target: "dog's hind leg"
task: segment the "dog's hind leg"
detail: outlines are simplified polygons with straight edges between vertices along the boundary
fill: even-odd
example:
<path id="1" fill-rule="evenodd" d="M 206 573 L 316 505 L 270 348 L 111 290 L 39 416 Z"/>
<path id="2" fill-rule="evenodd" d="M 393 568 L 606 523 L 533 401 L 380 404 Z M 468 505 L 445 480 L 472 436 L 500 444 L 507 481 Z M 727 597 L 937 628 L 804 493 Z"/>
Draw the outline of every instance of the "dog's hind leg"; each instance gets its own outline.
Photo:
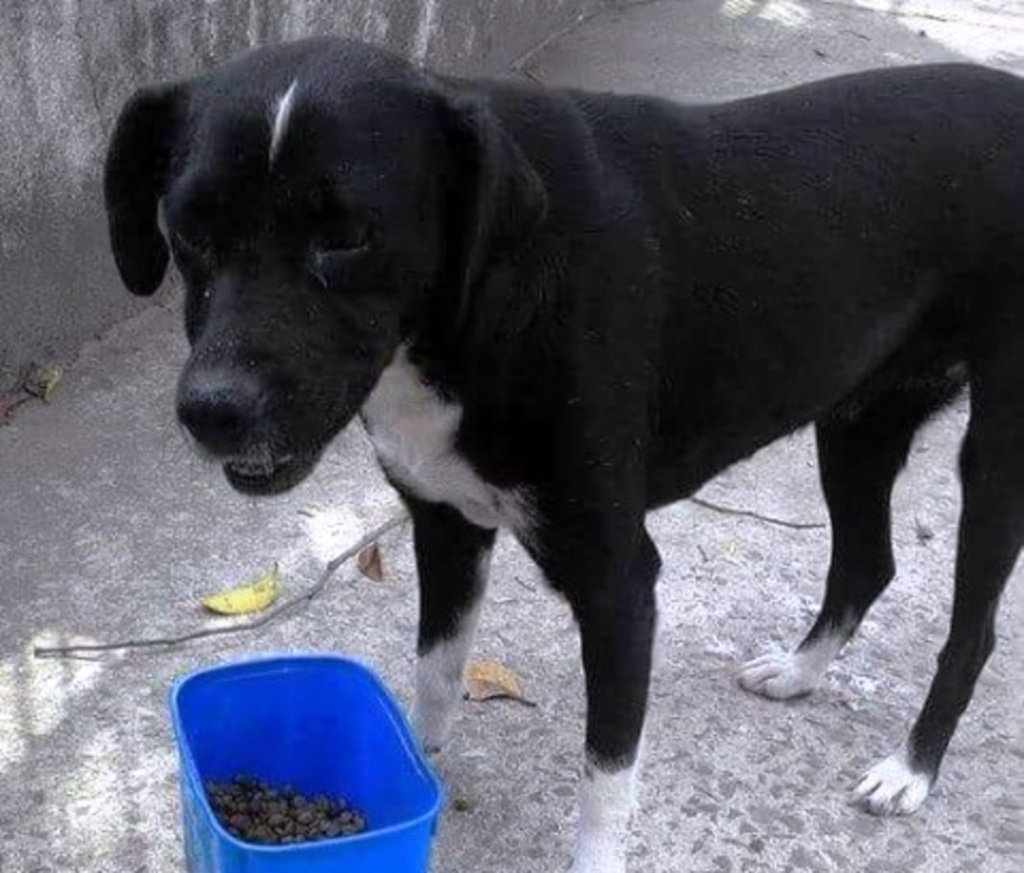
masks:
<path id="1" fill-rule="evenodd" d="M 961 388 L 963 380 L 957 369 L 940 367 L 929 376 L 920 375 L 874 394 L 865 403 L 849 402 L 816 425 L 821 480 L 828 506 L 832 530 L 832 553 L 823 606 L 807 636 L 794 652 L 766 654 L 742 666 L 738 679 L 743 689 L 774 699 L 786 699 L 810 693 L 818 686 L 831 662 L 856 631 L 867 611 L 891 580 L 895 571 L 891 542 L 890 499 L 893 484 L 904 463 L 915 432 L 929 415 L 949 401 Z"/>
<path id="2" fill-rule="evenodd" d="M 413 520 L 415 549 L 420 593 L 420 607 L 414 724 L 421 742 L 428 752 L 438 752 L 446 740 L 463 690 L 463 674 L 472 644 L 488 573 L 495 532 L 471 524 L 455 509 L 447 505 L 425 502 L 407 494 L 403 494 Z"/>
<path id="3" fill-rule="evenodd" d="M 954 603 L 951 625 L 926 702 L 902 750 L 871 769 L 854 791 L 855 799 L 870 812 L 882 815 L 913 813 L 926 798 L 937 776 L 946 750 L 960 718 L 970 702 L 977 679 L 995 644 L 995 620 L 999 599 L 1024 543 L 1024 456 L 1019 449 L 1024 442 L 1024 372 L 1012 362 L 988 360 L 972 367 L 972 417 L 961 453 L 963 505 L 959 533 Z M 987 337 L 987 345 L 1012 357 L 1020 336 Z M 1007 319 L 1008 326 L 1021 324 L 1021 319 Z"/>

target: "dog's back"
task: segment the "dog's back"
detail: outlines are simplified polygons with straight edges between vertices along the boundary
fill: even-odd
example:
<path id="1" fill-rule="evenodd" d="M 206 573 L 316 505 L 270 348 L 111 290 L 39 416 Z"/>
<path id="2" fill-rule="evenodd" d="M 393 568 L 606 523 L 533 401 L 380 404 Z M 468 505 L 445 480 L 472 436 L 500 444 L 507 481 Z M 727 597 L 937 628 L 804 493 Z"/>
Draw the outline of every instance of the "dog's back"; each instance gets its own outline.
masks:
<path id="1" fill-rule="evenodd" d="M 852 75 L 720 105 L 682 106 L 661 99 L 496 86 L 489 104 L 541 176 L 550 194 L 550 213 L 501 285 L 501 294 L 518 295 L 524 309 L 574 310 L 564 321 L 574 333 L 559 340 L 587 349 L 586 336 L 602 335 L 593 357 L 616 362 L 601 380 L 615 379 L 645 396 L 637 400 L 636 428 L 651 426 L 651 504 L 674 499 L 760 445 L 822 415 L 862 388 L 870 392 L 901 378 L 922 377 L 960 361 L 971 320 L 1002 308 L 1015 286 L 1008 274 L 1024 272 L 1024 83 L 1015 77 L 972 65 L 936 65 Z M 664 373 L 707 373 L 698 386 L 664 378 Z M 588 378 L 585 365 L 565 379 Z"/>

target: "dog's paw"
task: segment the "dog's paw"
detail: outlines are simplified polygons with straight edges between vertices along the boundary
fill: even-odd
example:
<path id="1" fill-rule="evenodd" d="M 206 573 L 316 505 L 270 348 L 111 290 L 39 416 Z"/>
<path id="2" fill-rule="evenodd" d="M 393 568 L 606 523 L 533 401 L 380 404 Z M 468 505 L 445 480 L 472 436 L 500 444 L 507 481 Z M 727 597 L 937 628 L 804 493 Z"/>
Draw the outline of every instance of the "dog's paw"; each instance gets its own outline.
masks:
<path id="1" fill-rule="evenodd" d="M 905 753 L 900 752 L 880 762 L 868 771 L 854 790 L 852 799 L 855 804 L 871 814 L 881 816 L 910 815 L 917 811 L 928 796 L 933 782 L 927 774 L 916 772 L 910 767 Z"/>
<path id="2" fill-rule="evenodd" d="M 624 864 L 620 866 L 596 866 L 586 863 L 574 862 L 568 873 L 626 873 L 626 867 Z"/>
<path id="3" fill-rule="evenodd" d="M 590 847 L 589 851 L 578 852 L 568 873 L 626 873 L 626 861 L 623 847 L 616 845 L 604 847 Z"/>
<path id="4" fill-rule="evenodd" d="M 430 757 L 436 757 L 440 755 L 446 744 L 451 731 L 452 719 L 450 713 L 440 713 L 435 709 L 430 708 L 424 709 L 418 708 L 414 710 L 413 719 L 414 732 L 419 740 L 423 752 Z"/>
<path id="5" fill-rule="evenodd" d="M 738 681 L 741 687 L 749 692 L 773 699 L 782 700 L 807 695 L 816 689 L 821 680 L 823 671 L 806 654 L 798 653 L 779 652 L 766 654 L 748 662 L 742 666 L 738 675 Z"/>
<path id="6" fill-rule="evenodd" d="M 446 744 L 451 733 L 461 698 L 462 681 L 458 673 L 442 673 L 434 669 L 431 661 L 423 659 L 420 664 L 417 675 L 417 688 L 412 716 L 414 730 L 424 751 L 431 755 L 438 755 Z"/>

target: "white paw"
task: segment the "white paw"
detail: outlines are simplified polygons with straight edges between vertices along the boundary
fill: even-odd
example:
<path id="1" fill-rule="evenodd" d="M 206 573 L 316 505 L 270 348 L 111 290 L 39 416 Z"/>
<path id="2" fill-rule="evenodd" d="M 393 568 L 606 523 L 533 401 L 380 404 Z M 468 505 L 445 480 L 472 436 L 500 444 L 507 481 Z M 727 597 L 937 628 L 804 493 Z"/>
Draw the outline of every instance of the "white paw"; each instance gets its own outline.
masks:
<path id="1" fill-rule="evenodd" d="M 573 864 L 570 873 L 626 873 L 626 852 L 630 817 L 634 802 L 635 783 L 638 767 L 636 760 L 632 765 L 613 773 L 605 772 L 587 764 L 580 786 L 580 819 Z"/>
<path id="2" fill-rule="evenodd" d="M 885 759 L 868 771 L 853 792 L 853 801 L 869 813 L 880 816 L 910 815 L 918 810 L 930 792 L 931 780 L 926 774 L 916 773 L 909 766 L 905 753 L 900 752 Z"/>
<path id="3" fill-rule="evenodd" d="M 438 641 L 425 653 L 418 657 L 416 671 L 416 692 L 413 713 L 414 728 L 424 750 L 429 754 L 436 754 L 443 748 L 451 731 L 464 690 L 463 676 L 479 617 L 480 607 L 477 602 L 460 620 L 456 631 L 452 636 Z M 482 563 L 480 573 L 485 574 L 486 563 Z"/>
<path id="4" fill-rule="evenodd" d="M 439 753 L 447 742 L 453 726 L 461 696 L 462 685 L 459 674 L 443 673 L 434 669 L 434 664 L 429 661 L 421 661 L 417 677 L 417 689 L 413 712 L 414 729 L 424 751 L 432 755 Z"/>
<path id="5" fill-rule="evenodd" d="M 569 873 L 626 873 L 626 861 L 624 844 L 617 842 L 611 841 L 605 844 L 591 842 L 588 846 L 580 845 L 571 867 Z"/>
<path id="6" fill-rule="evenodd" d="M 413 713 L 413 722 L 414 730 L 424 752 L 431 756 L 439 754 L 448 740 L 454 720 L 455 706 L 449 702 L 427 701 L 418 696 Z"/>
<path id="7" fill-rule="evenodd" d="M 764 655 L 748 662 L 741 667 L 738 677 L 738 682 L 746 691 L 777 700 L 788 699 L 808 694 L 815 690 L 821 680 L 823 672 L 818 665 L 812 663 L 813 659 L 802 653 L 777 652 Z"/>

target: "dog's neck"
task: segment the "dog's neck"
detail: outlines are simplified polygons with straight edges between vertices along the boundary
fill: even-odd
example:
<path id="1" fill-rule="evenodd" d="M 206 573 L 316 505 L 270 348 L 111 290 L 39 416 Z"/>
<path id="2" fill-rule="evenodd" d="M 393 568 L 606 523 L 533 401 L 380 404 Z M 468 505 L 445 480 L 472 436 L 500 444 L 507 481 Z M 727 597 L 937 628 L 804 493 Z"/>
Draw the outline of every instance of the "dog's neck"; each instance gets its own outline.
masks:
<path id="1" fill-rule="evenodd" d="M 505 261 L 490 268 L 486 278 L 465 290 L 456 280 L 444 281 L 425 299 L 425 304 L 403 331 L 403 341 L 410 363 L 414 364 L 424 379 L 442 398 L 472 404 L 474 397 L 484 393 L 488 403 L 499 402 L 504 388 L 515 389 L 503 379 L 518 371 L 512 362 L 519 361 L 527 371 L 543 370 L 548 378 L 555 379 L 559 370 L 558 350 L 566 344 L 558 334 L 561 323 L 551 310 L 556 309 L 559 296 L 565 293 L 552 274 L 534 275 L 529 282 L 523 280 L 513 261 Z"/>
<path id="2" fill-rule="evenodd" d="M 402 352 L 409 364 L 415 368 L 423 382 L 430 387 L 439 398 L 448 402 L 454 402 L 461 399 L 465 389 L 464 362 L 464 343 L 450 331 L 437 336 L 423 331 L 413 335 L 403 344 Z"/>

